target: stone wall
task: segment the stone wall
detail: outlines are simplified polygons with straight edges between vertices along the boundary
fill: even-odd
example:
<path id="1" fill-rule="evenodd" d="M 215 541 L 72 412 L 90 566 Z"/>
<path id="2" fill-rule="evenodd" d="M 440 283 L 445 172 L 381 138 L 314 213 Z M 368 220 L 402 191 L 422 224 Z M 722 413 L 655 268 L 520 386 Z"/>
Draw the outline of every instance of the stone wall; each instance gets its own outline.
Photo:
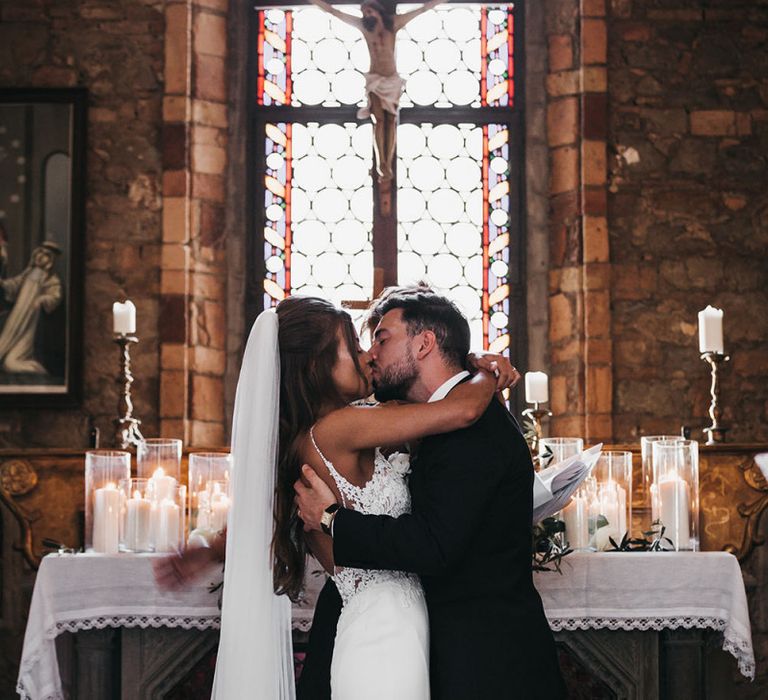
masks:
<path id="1" fill-rule="evenodd" d="M 549 335 L 551 366 L 551 434 L 581 436 L 590 442 L 609 441 L 612 435 L 612 342 L 610 320 L 610 258 L 609 254 L 606 193 L 607 113 L 607 51 L 606 8 L 603 0 L 548 0 L 546 10 L 546 27 L 549 56 L 547 83 L 547 137 L 550 150 L 550 202 Z"/>
<path id="2" fill-rule="evenodd" d="M 722 373 L 724 423 L 732 427 L 730 441 L 755 441 L 768 439 L 768 265 L 765 258 L 768 242 L 768 5 L 744 0 L 633 0 L 613 0 L 609 18 L 608 70 L 610 179 L 608 201 L 613 288 L 612 333 L 614 340 L 614 438 L 631 442 L 640 434 L 677 431 L 681 424 L 704 426 L 709 402 L 709 371 L 698 355 L 697 312 L 708 304 L 724 309 L 725 348 L 733 357 Z"/>
<path id="3" fill-rule="evenodd" d="M 83 406 L 76 410 L 0 410 L 0 444 L 79 446 L 87 444 L 89 415 L 108 436 L 117 405 L 117 390 L 113 379 L 118 369 L 117 347 L 111 341 L 111 303 L 128 296 L 136 302 L 140 343 L 134 355 L 136 413 L 143 419 L 148 434 L 156 432 L 158 424 L 158 301 L 160 256 L 161 192 L 161 131 L 163 84 L 163 3 L 149 0 L 58 2 L 35 0 L 6 0 L 0 7 L 0 87 L 56 87 L 83 86 L 89 89 L 85 239 L 84 373 Z"/>
<path id="4" fill-rule="evenodd" d="M 227 18 L 228 0 L 167 0 L 165 7 L 165 94 L 163 102 L 163 167 L 162 271 L 160 285 L 160 435 L 179 438 L 193 446 L 216 446 L 225 444 L 224 376 L 226 369 L 226 317 L 227 279 L 225 225 L 226 176 L 228 161 L 228 141 Z"/>
<path id="5" fill-rule="evenodd" d="M 548 46 L 548 64 L 531 61 L 532 89 L 546 77 L 546 136 L 550 159 L 548 244 L 531 248 L 532 289 L 543 291 L 539 260 L 549 247 L 549 308 L 532 315 L 534 358 L 544 357 L 539 327 L 547 316 L 554 419 L 550 432 L 629 441 L 641 434 L 703 425 L 708 401 L 707 369 L 697 354 L 696 312 L 708 303 L 724 307 L 727 347 L 734 357 L 723 373 L 724 420 L 733 426 L 732 440 L 768 438 L 768 360 L 761 344 L 767 335 L 766 292 L 768 269 L 760 255 L 768 243 L 768 198 L 764 191 L 768 145 L 768 96 L 765 4 L 733 0 L 611 0 L 545 0 L 542 19 L 532 10 L 529 47 Z M 0 9 L 0 86 L 83 86 L 90 89 L 86 239 L 84 402 L 80 410 L 0 411 L 0 444 L 83 446 L 91 416 L 108 439 L 116 404 L 116 351 L 109 334 L 109 306 L 114 299 L 130 296 L 138 305 L 140 346 L 135 353 L 135 405 L 147 434 L 180 435 L 191 444 L 222 443 L 226 438 L 224 405 L 231 402 L 242 333 L 243 186 L 228 194 L 233 182 L 242 183 L 245 106 L 235 104 L 247 77 L 226 50 L 227 34 L 243 33 L 244 14 L 227 29 L 228 0 L 84 0 L 80 3 L 6 0 Z M 542 226 L 541 172 L 531 176 L 531 226 Z M 536 118 L 528 136 L 543 147 L 542 119 Z M 542 111 L 541 93 L 530 96 L 532 110 Z M 236 288 L 227 289 L 227 275 L 235 269 Z"/>
<path id="6" fill-rule="evenodd" d="M 0 445 L 80 447 L 88 444 L 89 420 L 101 429 L 103 444 L 110 444 L 117 407 L 118 353 L 111 340 L 111 303 L 129 297 L 137 306 L 139 346 L 132 352 L 135 415 L 143 421 L 143 434 L 181 437 L 190 445 L 224 444 L 224 387 L 226 331 L 226 249 L 224 243 L 228 121 L 226 64 L 228 0 L 89 0 L 66 2 L 6 0 L 0 10 L 0 87 L 86 87 L 89 93 L 85 235 L 84 368 L 83 405 L 73 410 L 0 410 Z"/>
<path id="7" fill-rule="evenodd" d="M 768 166 L 768 8 L 765 3 L 728 0 L 547 0 L 545 13 L 549 59 L 547 83 L 547 136 L 550 153 L 550 221 L 549 337 L 552 420 L 549 433 L 631 442 L 643 434 L 678 432 L 682 425 L 691 426 L 695 438 L 708 422 L 709 372 L 698 353 L 697 312 L 708 304 L 724 308 L 726 348 L 733 358 L 722 370 L 723 422 L 732 428 L 729 441 L 764 441 L 768 435 L 768 353 L 764 350 L 768 329 L 768 267 L 762 257 L 768 246 L 768 196 L 765 191 Z"/>

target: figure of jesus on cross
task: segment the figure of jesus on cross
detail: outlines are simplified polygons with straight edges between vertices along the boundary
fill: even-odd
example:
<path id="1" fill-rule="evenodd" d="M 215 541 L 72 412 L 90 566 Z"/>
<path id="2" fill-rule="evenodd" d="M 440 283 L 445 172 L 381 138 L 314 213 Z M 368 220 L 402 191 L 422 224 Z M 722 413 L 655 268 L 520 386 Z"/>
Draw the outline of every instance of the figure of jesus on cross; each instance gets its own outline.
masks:
<path id="1" fill-rule="evenodd" d="M 417 9 L 401 14 L 394 12 L 394 2 L 391 10 L 387 9 L 390 0 L 364 0 L 361 4 L 362 18 L 340 11 L 324 0 L 309 0 L 314 4 L 330 14 L 360 30 L 365 38 L 370 53 L 370 70 L 365 76 L 368 105 L 358 111 L 358 118 L 371 117 L 374 127 L 374 146 L 380 183 L 385 183 L 393 179 L 393 160 L 395 148 L 399 101 L 406 82 L 397 73 L 395 55 L 395 42 L 397 32 L 416 17 L 440 4 L 446 0 L 431 0 Z"/>

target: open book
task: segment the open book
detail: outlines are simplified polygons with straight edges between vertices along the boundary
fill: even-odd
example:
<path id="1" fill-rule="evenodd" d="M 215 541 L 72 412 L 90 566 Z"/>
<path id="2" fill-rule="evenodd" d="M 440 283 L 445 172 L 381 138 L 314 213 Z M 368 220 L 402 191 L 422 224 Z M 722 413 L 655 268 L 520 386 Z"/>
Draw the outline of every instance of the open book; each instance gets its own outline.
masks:
<path id="1" fill-rule="evenodd" d="M 602 442 L 580 453 L 536 473 L 534 482 L 533 523 L 537 523 L 559 511 L 566 505 L 573 494 L 590 473 L 601 453 Z"/>

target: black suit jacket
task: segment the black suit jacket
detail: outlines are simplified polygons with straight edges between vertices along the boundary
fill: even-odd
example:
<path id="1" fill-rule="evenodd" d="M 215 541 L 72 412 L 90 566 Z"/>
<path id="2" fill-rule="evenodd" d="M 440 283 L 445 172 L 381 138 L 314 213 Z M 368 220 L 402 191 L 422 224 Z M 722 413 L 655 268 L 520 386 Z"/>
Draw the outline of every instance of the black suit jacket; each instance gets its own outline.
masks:
<path id="1" fill-rule="evenodd" d="M 466 429 L 424 439 L 412 464 L 410 483 L 413 513 L 399 517 L 366 515 L 343 509 L 337 512 L 334 524 L 334 558 L 338 566 L 411 571 L 421 575 L 429 611 L 432 697 L 438 700 L 487 700 L 492 698 L 555 699 L 565 696 L 553 638 L 532 580 L 531 539 L 533 467 L 528 447 L 514 418 L 494 399 L 478 422 Z"/>

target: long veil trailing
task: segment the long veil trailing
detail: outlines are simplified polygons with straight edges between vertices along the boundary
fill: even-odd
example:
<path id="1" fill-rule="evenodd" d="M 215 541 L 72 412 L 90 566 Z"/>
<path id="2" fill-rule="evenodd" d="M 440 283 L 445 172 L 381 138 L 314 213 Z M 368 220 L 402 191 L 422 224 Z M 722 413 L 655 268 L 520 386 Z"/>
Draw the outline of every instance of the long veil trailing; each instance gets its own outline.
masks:
<path id="1" fill-rule="evenodd" d="M 247 697 L 257 697 L 266 700 L 293 700 L 295 696 L 292 655 L 291 610 L 289 597 L 275 595 L 273 589 L 271 543 L 273 531 L 273 511 L 279 424 L 279 385 L 278 320 L 275 311 L 265 311 L 258 317 L 251 330 L 244 355 L 236 393 L 232 437 L 233 476 L 232 485 L 233 503 L 229 513 L 223 595 L 221 631 L 212 696 L 213 700 L 240 700 Z"/>

